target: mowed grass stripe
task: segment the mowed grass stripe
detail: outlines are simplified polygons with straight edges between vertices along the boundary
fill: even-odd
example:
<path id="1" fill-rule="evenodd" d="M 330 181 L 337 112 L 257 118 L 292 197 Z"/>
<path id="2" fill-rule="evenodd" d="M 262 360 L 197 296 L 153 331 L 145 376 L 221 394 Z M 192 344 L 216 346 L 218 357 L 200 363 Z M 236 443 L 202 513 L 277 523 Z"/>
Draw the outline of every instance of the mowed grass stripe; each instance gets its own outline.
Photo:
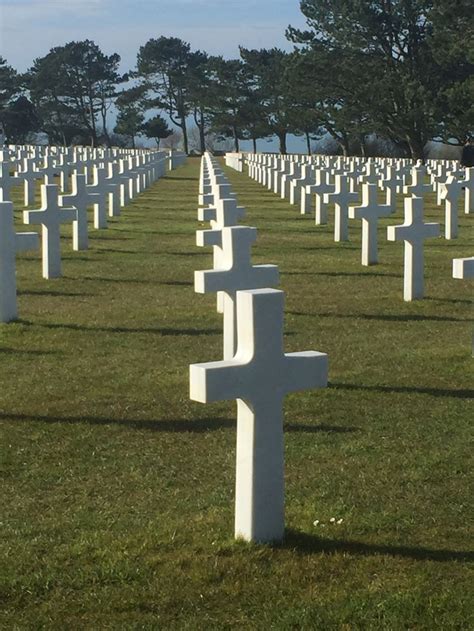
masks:
<path id="1" fill-rule="evenodd" d="M 254 262 L 279 264 L 286 297 L 286 350 L 324 350 L 330 357 L 330 386 L 327 390 L 293 394 L 285 402 L 287 507 L 288 538 L 281 547 L 237 545 L 232 540 L 235 455 L 235 403 L 202 406 L 188 401 L 188 364 L 222 357 L 222 319 L 215 311 L 215 297 L 193 294 L 193 271 L 211 267 L 212 252 L 195 247 L 199 160 L 192 160 L 137 198 L 107 230 L 91 233 L 91 250 L 75 254 L 70 247 L 70 227 L 63 227 L 63 279 L 43 281 L 36 253 L 19 257 L 20 322 L 0 327 L 0 412 L 4 429 L 3 624 L 7 628 L 308 628 L 470 628 L 469 445 L 472 403 L 472 360 L 470 356 L 470 284 L 450 279 L 450 258 L 469 255 L 469 218 L 461 217 L 460 239 L 450 243 L 440 239 L 427 245 L 427 300 L 411 304 L 402 302 L 402 245 L 384 243 L 384 225 L 400 222 L 401 214 L 380 225 L 380 266 L 365 269 L 360 266 L 360 224 L 351 221 L 351 242 L 337 246 L 332 240 L 332 226 L 315 228 L 311 219 L 243 175 L 227 170 L 240 203 L 247 208 L 246 223 L 259 227 Z M 439 219 L 441 211 L 430 205 L 427 217 Z"/>

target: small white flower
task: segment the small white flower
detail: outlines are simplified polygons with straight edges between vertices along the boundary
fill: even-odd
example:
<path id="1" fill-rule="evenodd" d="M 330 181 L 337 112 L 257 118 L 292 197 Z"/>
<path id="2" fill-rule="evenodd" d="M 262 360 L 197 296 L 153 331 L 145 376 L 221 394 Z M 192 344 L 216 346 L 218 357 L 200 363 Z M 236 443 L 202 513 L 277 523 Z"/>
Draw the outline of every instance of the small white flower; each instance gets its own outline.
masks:
<path id="1" fill-rule="evenodd" d="M 333 523 L 337 520 L 333 517 L 331 519 L 330 517 L 330 522 Z"/>
<path id="2" fill-rule="evenodd" d="M 313 523 L 314 526 L 318 526 L 319 522 L 320 524 L 319 520 L 315 520 Z"/>
<path id="3" fill-rule="evenodd" d="M 337 524 L 339 525 L 343 522 L 343 518 L 339 518 L 341 519 L 337 520 Z"/>

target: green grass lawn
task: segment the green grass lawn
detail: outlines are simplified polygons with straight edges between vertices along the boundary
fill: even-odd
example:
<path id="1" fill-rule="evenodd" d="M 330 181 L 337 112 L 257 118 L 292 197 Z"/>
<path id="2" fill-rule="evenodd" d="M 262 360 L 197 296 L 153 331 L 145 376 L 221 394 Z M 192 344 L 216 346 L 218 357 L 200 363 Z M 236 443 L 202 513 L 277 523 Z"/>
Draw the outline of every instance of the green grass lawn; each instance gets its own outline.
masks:
<path id="1" fill-rule="evenodd" d="M 351 242 L 334 244 L 331 225 L 323 227 L 242 174 L 226 170 L 240 203 L 247 208 L 246 222 L 260 229 L 253 262 L 279 264 L 286 299 L 286 351 L 318 350 L 329 354 L 329 388 L 289 395 L 285 402 L 286 480 L 286 540 L 276 547 L 233 542 L 233 507 L 235 464 L 235 402 L 201 405 L 188 400 L 188 364 L 222 359 L 222 321 L 215 309 L 215 296 L 193 294 L 193 271 L 212 267 L 212 251 L 195 247 L 199 161 L 192 159 L 138 197 L 103 231 L 91 231 L 88 252 L 72 252 L 69 225 L 63 229 L 63 279 L 42 280 L 38 253 L 21 254 L 18 267 L 20 321 L 0 327 L 0 416 L 3 426 L 2 573 L 3 613 L 1 629 L 311 629 L 324 630 L 473 629 L 470 465 L 474 392 L 471 350 L 472 283 L 451 279 L 451 258 L 473 255 L 468 239 L 471 218 L 461 215 L 459 240 L 432 239 L 426 246 L 426 300 L 403 303 L 403 245 L 385 242 L 386 224 L 401 223 L 401 213 L 380 224 L 380 265 L 364 269 L 360 264 L 360 222 L 351 222 Z M 426 214 L 430 220 L 441 220 L 441 211 L 432 205 Z"/>

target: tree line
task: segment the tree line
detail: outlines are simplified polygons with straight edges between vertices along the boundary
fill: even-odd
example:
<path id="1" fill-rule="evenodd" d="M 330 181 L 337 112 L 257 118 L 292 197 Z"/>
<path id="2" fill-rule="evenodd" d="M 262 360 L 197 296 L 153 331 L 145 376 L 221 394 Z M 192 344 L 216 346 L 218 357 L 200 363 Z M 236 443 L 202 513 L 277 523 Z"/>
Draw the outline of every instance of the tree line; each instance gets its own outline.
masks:
<path id="1" fill-rule="evenodd" d="M 106 55 L 90 39 L 56 47 L 43 57 L 36 59 L 27 73 L 19 74 L 0 57 L 0 118 L 9 142 L 25 142 L 32 132 L 44 132 L 52 143 L 112 144 L 114 138 L 109 131 L 110 110 L 114 105 L 117 115 L 113 132 L 131 140 L 141 133 L 157 142 L 171 134 L 170 123 L 181 132 L 184 151 L 188 152 L 190 125 L 197 130 L 199 150 L 204 152 L 209 134 L 232 140 L 236 152 L 242 140 L 251 140 L 255 151 L 259 139 L 277 136 L 281 153 L 286 153 L 288 134 L 303 135 L 310 153 L 312 141 L 329 134 L 344 155 L 365 154 L 367 139 L 375 134 L 400 154 L 423 159 L 425 144 L 432 139 L 461 145 L 472 135 L 474 123 L 474 44 L 471 0 L 301 0 L 300 7 L 308 26 L 303 30 L 289 26 L 285 35 L 295 45 L 292 53 L 277 48 L 252 50 L 241 47 L 239 59 L 227 59 L 191 49 L 189 44 L 176 37 L 154 37 L 139 48 L 136 66 L 124 75 L 119 71 L 120 55 Z"/>

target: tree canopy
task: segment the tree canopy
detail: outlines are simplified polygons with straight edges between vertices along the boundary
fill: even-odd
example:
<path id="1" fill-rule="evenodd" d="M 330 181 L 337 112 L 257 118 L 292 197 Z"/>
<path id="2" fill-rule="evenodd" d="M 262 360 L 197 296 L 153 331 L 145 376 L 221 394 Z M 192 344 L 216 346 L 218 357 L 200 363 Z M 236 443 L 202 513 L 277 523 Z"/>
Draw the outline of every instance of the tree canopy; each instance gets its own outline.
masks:
<path id="1" fill-rule="evenodd" d="M 109 115 L 112 110 L 116 120 L 114 131 L 128 138 L 132 145 L 139 133 L 158 142 L 167 137 L 180 138 L 187 153 L 191 131 L 193 146 L 204 152 L 210 138 L 231 141 L 237 151 L 242 140 L 251 140 L 255 151 L 259 139 L 277 136 L 281 152 L 286 154 L 288 134 L 304 135 L 309 153 L 312 140 L 330 135 L 343 154 L 365 153 L 367 139 L 376 135 L 386 145 L 414 158 L 423 158 L 426 144 L 433 139 L 460 145 L 474 133 L 474 33 L 471 0 L 301 0 L 300 7 L 307 24 L 302 30 L 289 26 L 286 34 L 295 50 L 240 48 L 240 58 L 230 59 L 208 55 L 175 36 L 151 38 L 138 50 L 136 67 L 123 75 L 119 69 L 120 57 L 117 53 L 107 55 L 90 39 L 52 48 L 48 54 L 35 60 L 29 71 L 22 76 L 0 57 L 0 119 L 10 141 L 23 142 L 30 132 L 43 131 L 51 142 L 68 144 L 72 142 L 109 143 Z"/>

